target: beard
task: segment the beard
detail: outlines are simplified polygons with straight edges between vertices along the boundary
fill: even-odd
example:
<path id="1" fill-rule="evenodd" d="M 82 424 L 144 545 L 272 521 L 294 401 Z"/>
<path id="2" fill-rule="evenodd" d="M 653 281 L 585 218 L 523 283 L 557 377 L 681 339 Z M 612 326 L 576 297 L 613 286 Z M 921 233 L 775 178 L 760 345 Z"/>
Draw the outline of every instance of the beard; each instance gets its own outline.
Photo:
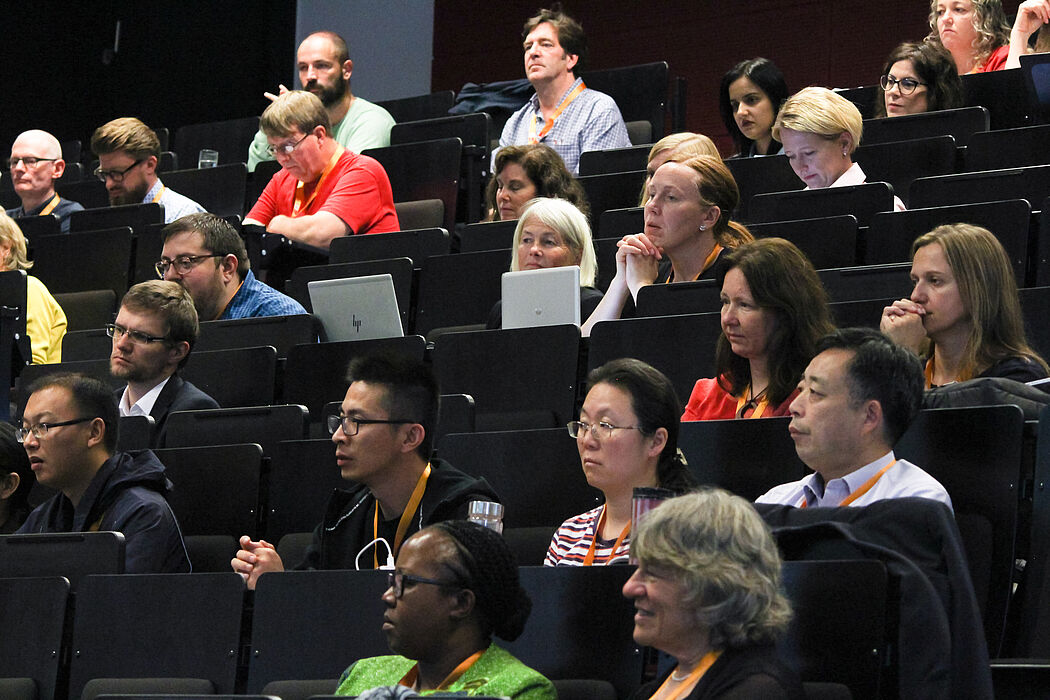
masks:
<path id="1" fill-rule="evenodd" d="M 112 206 L 131 204 L 140 204 L 149 190 L 149 184 L 143 183 L 134 189 L 128 189 L 116 194 L 110 193 L 110 201 Z"/>
<path id="2" fill-rule="evenodd" d="M 340 73 L 331 85 L 321 85 L 316 79 L 308 82 L 304 87 L 304 89 L 316 95 L 321 101 L 325 108 L 329 108 L 334 105 L 348 93 L 348 81 Z"/>

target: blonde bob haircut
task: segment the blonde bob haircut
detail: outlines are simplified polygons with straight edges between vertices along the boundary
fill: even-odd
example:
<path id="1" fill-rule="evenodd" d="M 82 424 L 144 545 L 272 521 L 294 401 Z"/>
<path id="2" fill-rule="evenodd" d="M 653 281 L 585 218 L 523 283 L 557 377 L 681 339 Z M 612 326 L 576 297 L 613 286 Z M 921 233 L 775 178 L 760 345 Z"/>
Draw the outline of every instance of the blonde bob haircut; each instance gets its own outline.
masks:
<path id="1" fill-rule="evenodd" d="M 749 501 L 720 489 L 702 488 L 692 493 L 668 500 L 648 514 L 632 537 L 631 548 L 642 566 L 657 568 L 669 572 L 668 577 L 685 588 L 682 604 L 694 614 L 697 626 L 708 631 L 710 645 L 715 649 L 739 648 L 751 645 L 773 643 L 782 635 L 791 618 L 790 604 L 781 589 L 781 559 L 769 528 Z"/>
<path id="2" fill-rule="evenodd" d="M 580 267 L 580 285 L 586 287 L 594 287 L 597 274 L 597 262 L 590 228 L 586 216 L 575 206 L 566 200 L 555 198 L 537 198 L 529 201 L 521 213 L 515 229 L 510 270 L 519 271 L 517 250 L 521 243 L 524 228 L 530 221 L 535 220 L 557 232 L 576 258 Z"/>
<path id="3" fill-rule="evenodd" d="M 7 270 L 29 270 L 34 263 L 28 260 L 26 239 L 22 231 L 13 218 L 12 218 L 0 209 L 0 247 L 6 245 L 10 246 L 10 251 L 2 269 Z"/>
<path id="4" fill-rule="evenodd" d="M 851 136 L 850 153 L 854 151 L 861 141 L 863 118 L 856 106 L 851 102 L 833 91 L 822 87 L 807 87 L 788 98 L 782 106 L 772 129 L 773 138 L 782 142 L 781 129 L 788 129 L 803 133 L 812 133 L 830 141 L 837 139 L 845 132 Z"/>
<path id="5" fill-rule="evenodd" d="M 933 244 L 940 244 L 957 284 L 962 301 L 971 321 L 971 331 L 964 351 L 960 381 L 973 378 L 997 362 L 1010 357 L 1022 357 L 1048 371 L 1047 363 L 1027 344 L 1016 282 L 1010 261 L 999 240 L 987 229 L 972 224 L 958 223 L 939 226 L 915 240 L 912 247 L 912 259 L 920 248 Z M 932 356 L 934 347 L 932 342 L 927 355 Z"/>
<path id="6" fill-rule="evenodd" d="M 265 135 L 272 138 L 287 137 L 295 130 L 304 135 L 308 135 L 318 126 L 323 126 L 327 135 L 332 133 L 329 116 L 320 99 L 310 92 L 301 91 L 290 91 L 279 97 L 265 109 L 260 119 L 260 128 Z"/>

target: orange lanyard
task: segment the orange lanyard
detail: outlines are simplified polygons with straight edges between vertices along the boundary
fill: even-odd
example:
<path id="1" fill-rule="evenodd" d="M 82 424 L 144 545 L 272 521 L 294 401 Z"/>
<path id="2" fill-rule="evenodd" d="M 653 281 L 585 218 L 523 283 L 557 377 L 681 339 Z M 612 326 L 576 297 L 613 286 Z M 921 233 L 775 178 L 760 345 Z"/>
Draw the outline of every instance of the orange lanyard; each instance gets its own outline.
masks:
<path id="1" fill-rule="evenodd" d="M 605 518 L 605 506 L 603 505 L 602 510 L 595 528 L 591 542 L 583 563 L 584 566 L 592 566 L 595 559 L 595 555 L 596 545 L 600 530 Z M 616 540 L 608 556 L 601 561 L 606 562 L 613 558 L 626 537 L 630 531 L 631 524 L 629 521 L 623 529 Z"/>
<path id="2" fill-rule="evenodd" d="M 39 215 L 42 216 L 50 214 L 56 208 L 60 201 L 60 198 L 58 194 L 56 194 L 50 201 L 48 205 L 41 211 Z"/>
<path id="3" fill-rule="evenodd" d="M 158 203 L 166 189 L 166 186 L 162 186 L 158 192 L 152 200 L 152 203 Z"/>
<path id="4" fill-rule="evenodd" d="M 393 545 L 393 554 L 396 555 L 411 523 L 412 517 L 419 505 L 426 489 L 426 484 L 431 471 L 431 465 L 428 463 L 422 473 L 401 517 L 397 528 Z M 375 505 L 374 524 L 374 539 L 378 539 L 379 507 L 378 499 Z M 378 545 L 373 549 L 374 568 L 379 569 L 377 550 Z"/>
<path id="5" fill-rule="evenodd" d="M 719 255 L 723 251 L 723 247 L 716 242 L 711 252 L 706 258 L 701 270 L 693 281 L 699 280 L 700 276 L 717 260 Z M 673 283 L 673 267 L 665 283 Z"/>
<path id="6" fill-rule="evenodd" d="M 842 500 L 839 506 L 847 506 L 869 491 L 882 477 L 890 468 L 896 464 L 898 460 L 894 459 L 860 487 Z M 809 507 L 804 494 L 802 501 L 798 507 L 803 508 Z"/>
<path id="7" fill-rule="evenodd" d="M 316 197 L 328 175 L 332 172 L 344 149 L 340 145 L 333 154 L 307 200 L 303 202 L 305 182 L 301 181 L 297 182 L 293 203 L 291 217 L 299 216 L 300 210 L 305 211 Z"/>
<path id="8" fill-rule="evenodd" d="M 934 387 L 933 382 L 935 367 L 935 359 L 932 353 L 924 368 L 925 386 L 926 389 L 930 389 Z M 953 383 L 959 381 L 963 381 L 970 378 L 969 372 L 958 375 L 956 379 L 949 383 Z M 941 387 L 945 385 L 937 385 Z"/>
<path id="9" fill-rule="evenodd" d="M 556 119 L 579 95 L 586 87 L 582 80 L 563 100 L 558 106 L 552 116 L 546 123 L 538 135 L 536 135 L 536 130 L 537 116 L 534 112 L 529 128 L 529 143 L 533 144 L 537 143 L 550 132 Z"/>
<path id="10" fill-rule="evenodd" d="M 435 690 L 447 690 L 482 656 L 485 650 L 479 650 L 460 663 L 445 679 Z M 419 667 L 417 662 L 399 682 L 399 685 L 410 688 L 415 688 L 418 678 Z"/>
<path id="11" fill-rule="evenodd" d="M 749 385 L 746 391 L 737 401 L 736 415 L 737 419 L 744 418 L 743 412 L 747 404 L 754 400 L 753 395 L 750 401 L 745 401 L 744 396 L 751 393 L 751 386 Z M 763 394 L 749 418 L 755 419 L 759 418 L 763 415 L 764 411 L 768 404 L 768 398 Z"/>
<path id="12" fill-rule="evenodd" d="M 686 696 L 694 687 L 699 680 L 721 655 L 721 650 L 713 650 L 705 655 L 700 662 L 686 678 L 681 681 L 681 685 L 672 695 L 666 696 L 665 700 L 677 700 Z M 652 697 L 658 696 L 673 679 L 673 671 L 656 692 Z"/>

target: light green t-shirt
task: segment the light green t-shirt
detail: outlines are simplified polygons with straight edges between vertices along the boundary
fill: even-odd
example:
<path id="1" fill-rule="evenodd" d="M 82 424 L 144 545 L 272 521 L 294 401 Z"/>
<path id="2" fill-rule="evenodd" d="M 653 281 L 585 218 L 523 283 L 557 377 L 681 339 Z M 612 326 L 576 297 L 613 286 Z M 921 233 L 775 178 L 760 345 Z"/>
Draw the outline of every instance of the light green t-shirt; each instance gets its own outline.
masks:
<path id="1" fill-rule="evenodd" d="M 383 108 L 360 97 L 355 97 L 346 115 L 333 129 L 335 140 L 352 152 L 359 153 L 366 149 L 390 146 L 390 131 L 395 122 L 392 116 Z M 249 148 L 247 166 L 249 172 L 253 172 L 258 163 L 275 159 L 267 152 L 268 143 L 264 134 L 260 130 L 255 136 Z"/>

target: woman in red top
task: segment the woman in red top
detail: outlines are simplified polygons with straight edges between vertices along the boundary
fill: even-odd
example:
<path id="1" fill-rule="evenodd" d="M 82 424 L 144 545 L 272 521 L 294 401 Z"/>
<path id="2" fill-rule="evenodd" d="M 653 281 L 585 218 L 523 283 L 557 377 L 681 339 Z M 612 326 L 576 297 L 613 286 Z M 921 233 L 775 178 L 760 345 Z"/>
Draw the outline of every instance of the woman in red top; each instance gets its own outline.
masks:
<path id="1" fill-rule="evenodd" d="M 764 238 L 739 247 L 727 256 L 727 269 L 723 277 L 721 297 L 721 334 L 716 347 L 716 378 L 700 379 L 695 385 L 681 420 L 696 420 L 769 417 L 788 415 L 788 407 L 795 394 L 798 380 L 813 355 L 817 340 L 833 328 L 826 294 L 812 264 L 795 245 L 781 238 Z"/>
<path id="2" fill-rule="evenodd" d="M 1027 52 L 1029 37 L 1050 19 L 1050 0 L 1026 0 L 1019 5 L 1013 27 L 1008 24 L 1001 0 L 932 0 L 929 20 L 931 32 L 926 41 L 943 45 L 952 55 L 959 75 L 1020 67 L 1019 56 Z"/>

